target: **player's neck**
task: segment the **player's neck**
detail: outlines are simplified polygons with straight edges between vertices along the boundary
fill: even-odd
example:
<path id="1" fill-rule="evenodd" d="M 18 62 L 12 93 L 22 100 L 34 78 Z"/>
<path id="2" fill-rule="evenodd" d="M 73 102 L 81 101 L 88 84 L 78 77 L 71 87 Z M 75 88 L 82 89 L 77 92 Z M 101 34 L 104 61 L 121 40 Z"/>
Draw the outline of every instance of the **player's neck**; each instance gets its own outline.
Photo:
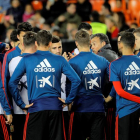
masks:
<path id="1" fill-rule="evenodd" d="M 85 46 L 77 48 L 79 49 L 79 52 L 90 52 L 90 48 L 88 47 L 83 47 Z"/>
<path id="2" fill-rule="evenodd" d="M 49 47 L 45 46 L 39 46 L 37 50 L 44 51 L 49 51 Z"/>
<path id="3" fill-rule="evenodd" d="M 24 49 L 23 53 L 30 53 L 31 54 L 36 52 L 35 49 L 30 48 L 28 49 Z"/>
<path id="4" fill-rule="evenodd" d="M 123 49 L 123 55 L 133 55 L 134 54 L 132 49 Z"/>

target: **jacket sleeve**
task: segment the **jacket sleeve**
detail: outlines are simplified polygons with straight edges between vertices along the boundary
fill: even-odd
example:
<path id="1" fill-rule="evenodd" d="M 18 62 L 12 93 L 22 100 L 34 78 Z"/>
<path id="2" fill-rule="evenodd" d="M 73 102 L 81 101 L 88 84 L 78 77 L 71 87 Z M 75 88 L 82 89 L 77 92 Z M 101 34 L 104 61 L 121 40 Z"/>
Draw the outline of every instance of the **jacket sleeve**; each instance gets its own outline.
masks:
<path id="1" fill-rule="evenodd" d="M 9 104 L 8 103 L 10 102 L 7 101 L 7 97 L 6 97 L 4 92 L 2 83 L 1 70 L 2 66 L 1 68 L 1 62 L 0 65 L 0 80 L 1 78 L 0 83 L 0 101 L 3 108 L 6 113 L 6 115 L 12 114 L 11 113 L 11 108 Z"/>
<path id="2" fill-rule="evenodd" d="M 6 45 L 7 44 L 0 42 L 0 43 L 0 52 L 1 54 L 3 50 L 4 52 Z"/>
<path id="3" fill-rule="evenodd" d="M 66 104 L 68 104 L 72 102 L 76 96 L 78 91 L 78 88 L 81 82 L 80 78 L 79 77 L 67 61 L 63 58 L 64 59 L 62 69 L 62 71 L 67 77 L 71 82 L 71 89 L 69 94 L 65 101 Z"/>
<path id="4" fill-rule="evenodd" d="M 9 87 L 7 87 L 10 77 L 8 66 L 9 62 L 8 57 L 8 52 L 7 52 L 4 57 L 2 71 L 2 86 L 5 96 L 6 99 L 8 103 L 9 107 L 10 107 L 10 103 L 8 98 L 8 94 L 6 93 L 8 93 L 8 89 L 7 88 Z"/>
<path id="5" fill-rule="evenodd" d="M 9 83 L 8 86 L 9 84 L 9 89 L 12 96 L 17 105 L 21 108 L 25 108 L 26 105 L 25 104 L 22 100 L 21 96 L 20 96 L 18 88 L 18 84 L 23 75 L 24 75 L 26 71 L 24 59 L 23 57 L 17 66 L 11 78 L 10 79 Z"/>
<path id="6" fill-rule="evenodd" d="M 127 92 L 123 89 L 120 81 L 115 81 L 114 80 L 113 85 L 118 95 L 128 100 L 138 103 L 140 103 L 140 97 L 139 97 L 135 95 L 133 95 Z"/>

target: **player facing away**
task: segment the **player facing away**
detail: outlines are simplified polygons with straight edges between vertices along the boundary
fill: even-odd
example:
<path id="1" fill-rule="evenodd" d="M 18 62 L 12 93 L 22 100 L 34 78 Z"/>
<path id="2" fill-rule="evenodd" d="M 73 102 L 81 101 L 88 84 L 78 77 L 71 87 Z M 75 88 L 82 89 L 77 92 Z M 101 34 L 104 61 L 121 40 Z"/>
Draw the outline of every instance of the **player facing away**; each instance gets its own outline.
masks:
<path id="1" fill-rule="evenodd" d="M 23 40 L 23 37 L 27 31 L 31 31 L 32 30 L 32 26 L 27 22 L 22 22 L 24 23 L 19 24 L 17 28 L 17 32 L 18 32 L 17 38 L 19 39 L 20 43 L 19 45 L 14 48 L 10 50 L 7 52 L 6 53 L 4 57 L 2 71 L 2 81 L 4 88 L 4 92 L 6 96 L 6 98 L 9 98 L 7 96 L 8 92 L 9 94 L 8 83 L 10 79 L 9 67 L 9 63 L 11 60 L 13 58 L 17 56 L 21 55 L 21 51 L 23 48 L 22 46 L 23 42 L 22 44 Z M 11 97 L 9 97 L 10 98 L 9 100 L 11 101 Z M 10 107 L 10 103 L 8 103 L 9 105 Z"/>
<path id="2" fill-rule="evenodd" d="M 24 48 L 24 50 L 22 54 L 22 55 L 15 57 L 10 61 L 9 66 L 10 77 L 11 77 L 14 71 L 18 64 L 25 55 L 28 55 L 36 52 L 36 48 L 35 44 L 36 38 L 36 33 L 30 31 L 26 33 L 23 37 L 23 44 L 22 44 Z M 13 99 L 13 109 L 14 113 L 13 118 L 14 128 L 13 139 L 16 140 L 23 140 L 23 133 L 24 125 L 26 117 L 25 113 L 20 107 L 16 105 L 15 101 Z M 27 79 L 25 74 L 20 80 L 18 84 L 19 93 L 21 97 L 25 104 L 30 104 L 28 103 L 27 86 Z"/>
<path id="3" fill-rule="evenodd" d="M 69 95 L 65 100 L 65 104 L 71 103 L 74 99 L 77 93 L 78 87 L 81 81 L 79 77 L 63 57 L 58 55 L 55 55 L 48 51 L 52 43 L 52 36 L 49 31 L 42 30 L 37 33 L 37 40 L 36 45 L 38 49 L 36 53 L 24 56 L 16 68 L 10 80 L 9 84 L 9 88 L 14 99 L 17 105 L 22 108 L 26 106 L 19 95 L 19 90 L 16 88 L 21 77 L 26 73 L 27 78 L 28 92 L 28 99 L 31 106 L 28 110 L 28 115 L 27 113 L 24 129 L 24 133 L 23 140 L 42 140 L 46 139 L 51 140 L 63 140 L 64 138 L 63 132 L 62 113 L 62 102 L 57 98 L 61 96 L 61 74 L 64 73 L 69 79 L 72 83 L 71 91 Z"/>
<path id="4" fill-rule="evenodd" d="M 79 55 L 76 56 L 69 61 L 70 64 L 79 76 L 81 80 L 81 84 L 80 84 L 78 92 L 73 104 L 72 111 L 74 111 L 75 112 L 71 114 L 70 121 L 70 128 L 69 126 L 70 134 L 70 140 L 84 140 L 88 137 L 90 137 L 90 140 L 104 140 L 104 134 L 105 116 L 104 99 L 102 93 L 102 88 L 106 72 L 109 76 L 109 63 L 106 59 L 91 52 L 90 51 L 90 36 L 86 31 L 82 29 L 77 32 L 75 36 L 76 45 L 80 52 Z M 66 87 L 70 87 L 69 85 Z"/>
<path id="5" fill-rule="evenodd" d="M 127 32 L 123 33 L 120 40 L 120 45 L 123 47 L 122 52 L 123 56 L 121 58 L 114 61 L 110 64 L 110 81 L 113 81 L 113 84 L 117 94 L 116 95 L 116 103 L 118 118 L 118 136 L 116 134 L 116 137 L 120 140 L 130 140 L 134 139 L 135 140 L 140 139 L 139 119 L 140 113 L 140 67 L 139 69 L 140 63 L 140 58 L 137 56 L 133 55 L 133 54 L 135 47 L 135 38 L 133 34 L 131 33 Z M 111 95 L 110 98 L 112 98 Z"/>

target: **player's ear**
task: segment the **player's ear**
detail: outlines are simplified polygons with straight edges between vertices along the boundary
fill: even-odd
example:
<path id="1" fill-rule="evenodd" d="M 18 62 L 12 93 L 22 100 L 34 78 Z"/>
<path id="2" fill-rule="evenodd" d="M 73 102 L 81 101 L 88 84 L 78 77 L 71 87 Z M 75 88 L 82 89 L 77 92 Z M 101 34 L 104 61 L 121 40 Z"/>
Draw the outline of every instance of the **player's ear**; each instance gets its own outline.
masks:
<path id="1" fill-rule="evenodd" d="M 36 40 L 35 43 L 35 45 L 38 49 L 38 44 Z"/>
<path id="2" fill-rule="evenodd" d="M 78 43 L 79 42 L 75 41 L 76 46 L 78 47 Z"/>
<path id="3" fill-rule="evenodd" d="M 20 35 L 17 35 L 18 41 L 20 37 L 18 36 Z"/>
<path id="4" fill-rule="evenodd" d="M 134 49 L 133 47 L 134 51 L 136 48 L 136 44 L 134 44 Z"/>
<path id="5" fill-rule="evenodd" d="M 49 42 L 48 48 L 49 46 L 49 49 L 52 45 L 52 42 Z"/>

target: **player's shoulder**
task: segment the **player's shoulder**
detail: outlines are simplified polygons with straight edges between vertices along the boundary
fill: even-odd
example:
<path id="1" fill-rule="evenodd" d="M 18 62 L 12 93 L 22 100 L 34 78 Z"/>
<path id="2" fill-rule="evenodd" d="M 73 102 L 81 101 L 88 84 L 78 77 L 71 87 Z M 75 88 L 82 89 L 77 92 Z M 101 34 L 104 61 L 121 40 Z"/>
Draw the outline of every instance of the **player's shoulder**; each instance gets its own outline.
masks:
<path id="1" fill-rule="evenodd" d="M 122 63 L 123 59 L 124 58 L 120 57 L 110 62 L 111 65 L 120 65 Z"/>
<path id="2" fill-rule="evenodd" d="M 17 48 L 12 48 L 12 49 L 6 52 L 5 55 L 7 57 L 14 53 L 14 52 L 16 49 Z"/>

